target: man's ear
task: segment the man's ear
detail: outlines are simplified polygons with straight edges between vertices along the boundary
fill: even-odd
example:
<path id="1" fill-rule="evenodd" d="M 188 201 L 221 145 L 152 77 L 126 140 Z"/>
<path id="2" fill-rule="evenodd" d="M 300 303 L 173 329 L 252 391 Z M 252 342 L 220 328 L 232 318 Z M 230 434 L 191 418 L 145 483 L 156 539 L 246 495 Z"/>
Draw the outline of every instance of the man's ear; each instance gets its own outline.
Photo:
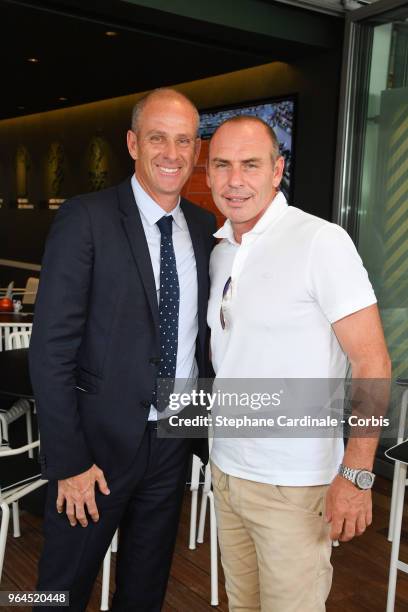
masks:
<path id="1" fill-rule="evenodd" d="M 283 176 L 285 160 L 284 160 L 283 156 L 279 156 L 274 165 L 273 186 L 276 188 L 278 188 L 281 182 Z"/>
<path id="2" fill-rule="evenodd" d="M 206 183 L 209 189 L 211 189 L 211 184 L 209 174 L 209 161 L 207 158 L 206 163 Z"/>
<path id="3" fill-rule="evenodd" d="M 136 133 L 131 130 L 128 130 L 127 135 L 127 145 L 129 153 L 132 158 L 135 162 L 138 158 L 138 150 L 137 137 Z"/>

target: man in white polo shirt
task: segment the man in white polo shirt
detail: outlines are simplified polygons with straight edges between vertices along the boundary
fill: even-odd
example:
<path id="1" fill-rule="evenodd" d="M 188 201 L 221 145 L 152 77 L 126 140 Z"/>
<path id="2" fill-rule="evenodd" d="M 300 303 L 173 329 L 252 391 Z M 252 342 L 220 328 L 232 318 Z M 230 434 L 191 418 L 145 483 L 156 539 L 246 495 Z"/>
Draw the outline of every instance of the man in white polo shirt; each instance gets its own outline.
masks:
<path id="1" fill-rule="evenodd" d="M 210 265 L 211 289 L 208 316 L 213 364 L 217 379 L 298 379 L 336 379 L 345 377 L 348 357 L 354 379 L 387 379 L 390 375 L 390 363 L 373 290 L 359 256 L 350 238 L 342 228 L 288 205 L 283 194 L 279 190 L 284 164 L 275 135 L 266 123 L 254 117 L 237 117 L 224 122 L 213 135 L 210 145 L 207 180 L 216 205 L 228 220 L 215 236 L 222 239 L 213 251 Z M 331 586 L 332 570 L 330 562 L 331 540 L 346 541 L 362 533 L 371 522 L 371 488 L 374 478 L 372 471 L 377 440 L 373 438 L 351 438 L 345 452 L 342 437 L 333 438 L 214 438 L 212 453 L 213 480 L 221 550 L 230 610 L 261 610 L 265 612 L 322 612 Z"/>

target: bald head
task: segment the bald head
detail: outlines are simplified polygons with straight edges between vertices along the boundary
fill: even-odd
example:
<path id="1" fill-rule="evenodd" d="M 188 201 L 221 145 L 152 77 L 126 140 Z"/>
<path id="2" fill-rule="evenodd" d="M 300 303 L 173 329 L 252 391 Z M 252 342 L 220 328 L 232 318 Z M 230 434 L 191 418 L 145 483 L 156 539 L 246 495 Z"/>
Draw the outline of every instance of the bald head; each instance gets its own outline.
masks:
<path id="1" fill-rule="evenodd" d="M 196 132 L 198 132 L 200 119 L 199 114 L 196 108 L 189 98 L 183 94 L 171 88 L 157 88 L 144 96 L 133 106 L 131 121 L 131 129 L 135 132 L 139 132 L 143 113 L 148 106 L 156 103 L 173 105 L 173 107 L 185 108 L 189 107 L 195 118 L 196 128 Z"/>
<path id="2" fill-rule="evenodd" d="M 227 130 L 229 126 L 241 128 L 245 131 L 245 128 L 248 127 L 248 131 L 252 128 L 261 128 L 265 133 L 270 141 L 272 148 L 272 159 L 274 163 L 280 155 L 279 142 L 273 129 L 263 120 L 261 118 L 250 115 L 239 115 L 228 119 L 219 125 L 213 134 L 210 141 L 210 149 L 211 147 L 211 143 L 220 135 Z"/>

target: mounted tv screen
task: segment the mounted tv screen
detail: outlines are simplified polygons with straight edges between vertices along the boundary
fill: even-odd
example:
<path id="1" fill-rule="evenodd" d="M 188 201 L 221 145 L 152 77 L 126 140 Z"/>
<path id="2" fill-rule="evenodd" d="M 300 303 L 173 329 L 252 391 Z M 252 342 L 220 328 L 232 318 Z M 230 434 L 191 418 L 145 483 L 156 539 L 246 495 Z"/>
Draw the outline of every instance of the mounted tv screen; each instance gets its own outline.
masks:
<path id="1" fill-rule="evenodd" d="M 256 116 L 261 118 L 273 128 L 279 141 L 281 155 L 285 158 L 285 171 L 281 187 L 286 197 L 289 199 L 291 194 L 291 185 L 293 161 L 293 138 L 294 124 L 295 104 L 294 97 L 284 99 L 267 101 L 255 104 L 251 103 L 233 107 L 211 110 L 200 113 L 200 135 L 203 140 L 209 139 L 220 123 L 233 116 L 246 115 Z"/>
<path id="2" fill-rule="evenodd" d="M 281 98 L 277 98 L 254 102 L 247 102 L 242 104 L 205 110 L 200 112 L 200 135 L 202 139 L 202 147 L 200 157 L 191 178 L 183 191 L 183 195 L 202 206 L 215 212 L 220 224 L 224 219 L 215 207 L 209 190 L 205 182 L 205 166 L 208 155 L 208 148 L 209 140 L 217 127 L 228 118 L 239 115 L 248 115 L 260 117 L 274 129 L 279 142 L 281 155 L 285 158 L 285 170 L 281 185 L 281 189 L 290 203 L 293 191 L 294 145 L 294 130 L 296 107 L 296 101 L 295 96 L 288 96 Z"/>

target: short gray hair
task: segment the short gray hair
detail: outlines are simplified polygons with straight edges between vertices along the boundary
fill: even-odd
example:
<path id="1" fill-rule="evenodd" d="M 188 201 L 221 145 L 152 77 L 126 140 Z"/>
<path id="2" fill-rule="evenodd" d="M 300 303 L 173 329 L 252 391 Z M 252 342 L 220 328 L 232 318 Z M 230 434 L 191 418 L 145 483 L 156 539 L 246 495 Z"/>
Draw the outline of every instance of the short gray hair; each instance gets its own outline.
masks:
<path id="1" fill-rule="evenodd" d="M 171 98 L 182 99 L 190 105 L 196 117 L 196 131 L 198 132 L 200 120 L 200 117 L 197 109 L 193 103 L 188 97 L 176 90 L 171 88 L 156 88 L 139 99 L 132 109 L 131 120 L 131 129 L 136 133 L 140 128 L 140 118 L 146 105 L 152 100 L 156 98 Z"/>

